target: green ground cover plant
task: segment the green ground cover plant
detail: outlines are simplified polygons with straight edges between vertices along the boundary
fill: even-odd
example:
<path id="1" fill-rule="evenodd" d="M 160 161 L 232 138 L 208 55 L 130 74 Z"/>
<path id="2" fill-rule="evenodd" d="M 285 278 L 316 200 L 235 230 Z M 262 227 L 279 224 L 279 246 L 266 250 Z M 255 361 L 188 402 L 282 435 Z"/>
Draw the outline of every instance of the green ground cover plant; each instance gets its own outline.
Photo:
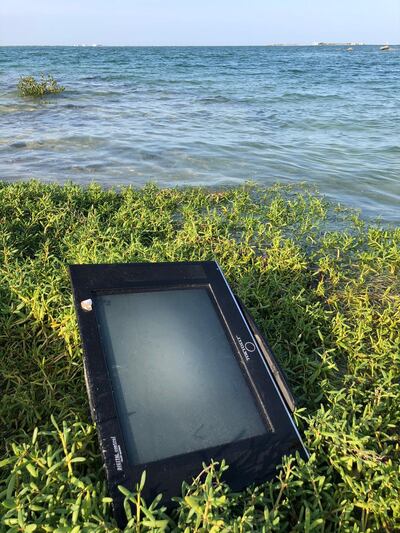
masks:
<path id="1" fill-rule="evenodd" d="M 297 191 L 280 187 L 262 188 L 250 185 L 215 192 L 201 188 L 159 189 L 151 184 L 142 189 L 105 190 L 95 185 L 85 188 L 74 185 L 59 186 L 31 182 L 0 185 L 0 531 L 22 532 L 90 532 L 117 531 L 105 482 L 95 428 L 90 419 L 82 366 L 82 351 L 74 312 L 67 267 L 69 263 L 201 260 L 216 259 L 270 341 L 299 402 L 295 418 L 312 458 L 306 463 L 297 457 L 285 458 L 273 481 L 234 494 L 222 480 L 226 464 L 208 464 L 191 485 L 183 485 L 175 513 L 167 514 L 157 501 L 145 503 L 141 496 L 145 475 L 133 494 L 124 489 L 129 531 L 233 532 L 363 532 L 400 530 L 400 275 L 400 230 L 365 224 L 356 214 L 328 204 L 324 199 L 305 190 Z"/>
<path id="2" fill-rule="evenodd" d="M 57 81 L 50 75 L 46 75 L 42 74 L 40 80 L 38 80 L 33 76 L 24 76 L 20 77 L 18 84 L 18 91 L 21 96 L 40 97 L 53 94 L 58 94 L 64 91 L 65 87 L 59 85 Z"/>

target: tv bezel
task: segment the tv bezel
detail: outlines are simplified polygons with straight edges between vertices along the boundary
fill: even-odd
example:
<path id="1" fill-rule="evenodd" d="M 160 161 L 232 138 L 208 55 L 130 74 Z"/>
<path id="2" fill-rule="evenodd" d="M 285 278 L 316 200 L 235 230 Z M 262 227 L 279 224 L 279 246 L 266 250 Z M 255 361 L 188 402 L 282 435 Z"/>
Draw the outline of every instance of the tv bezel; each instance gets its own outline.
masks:
<path id="1" fill-rule="evenodd" d="M 282 375 L 276 365 L 269 346 L 260 342 L 260 333 L 254 331 L 254 325 L 233 293 L 218 264 L 213 261 L 199 262 L 100 264 L 70 265 L 69 270 L 73 289 L 74 299 L 84 351 L 84 371 L 92 417 L 97 426 L 98 435 L 116 520 L 121 526 L 126 523 L 123 501 L 124 496 L 117 487 L 123 485 L 132 491 L 146 469 L 146 482 L 142 494 L 149 501 L 159 493 L 163 494 L 163 502 L 169 506 L 172 497 L 180 495 L 183 480 L 188 482 L 200 472 L 203 463 L 225 459 L 230 466 L 224 477 L 233 490 L 240 490 L 255 482 L 262 482 L 272 477 L 283 456 L 298 452 L 305 459 L 308 455 L 290 413 L 290 403 L 291 395 L 286 383 L 282 386 Z M 133 465 L 129 462 L 100 335 L 96 306 L 96 297 L 105 294 L 184 289 L 203 288 L 207 289 L 232 348 L 232 355 L 236 358 L 266 428 L 265 434 L 148 463 Z M 81 304 L 90 301 L 89 306 Z"/>

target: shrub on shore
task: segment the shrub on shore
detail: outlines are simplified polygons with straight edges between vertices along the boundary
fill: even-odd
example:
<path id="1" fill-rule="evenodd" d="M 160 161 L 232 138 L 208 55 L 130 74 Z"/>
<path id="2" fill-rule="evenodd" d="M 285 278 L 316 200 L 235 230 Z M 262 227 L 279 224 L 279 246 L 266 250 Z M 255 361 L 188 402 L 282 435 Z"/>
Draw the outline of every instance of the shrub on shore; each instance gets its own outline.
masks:
<path id="1" fill-rule="evenodd" d="M 65 87 L 59 85 L 57 81 L 50 75 L 41 75 L 40 81 L 32 76 L 22 76 L 18 83 L 18 90 L 21 96 L 41 97 L 45 95 L 58 94 L 64 91 Z"/>
<path id="2" fill-rule="evenodd" d="M 334 207 L 315 195 L 279 187 L 265 188 L 246 186 L 216 192 L 198 188 L 162 190 L 150 185 L 142 189 L 103 190 L 99 187 L 60 186 L 29 183 L 0 184 L 0 452 L 0 531 L 45 531 L 92 532 L 117 531 L 107 492 L 95 430 L 90 420 L 82 366 L 82 355 L 67 269 L 68 263 L 201 260 L 216 259 L 268 338 L 287 373 L 299 404 L 295 417 L 312 457 L 307 463 L 295 457 L 286 458 L 273 481 L 234 494 L 223 481 L 224 465 L 211 465 L 189 486 L 185 485 L 176 511 L 169 515 L 155 503 L 140 501 L 140 492 L 125 497 L 142 503 L 133 513 L 127 531 L 228 532 L 388 532 L 400 530 L 400 229 L 387 229 L 363 223 L 357 216 Z"/>

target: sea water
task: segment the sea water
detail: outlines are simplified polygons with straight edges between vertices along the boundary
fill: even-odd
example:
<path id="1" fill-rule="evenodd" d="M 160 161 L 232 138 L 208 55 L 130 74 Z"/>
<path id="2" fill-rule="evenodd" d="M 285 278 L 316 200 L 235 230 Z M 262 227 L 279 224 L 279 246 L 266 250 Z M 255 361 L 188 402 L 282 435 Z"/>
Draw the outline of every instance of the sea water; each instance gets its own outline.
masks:
<path id="1" fill-rule="evenodd" d="M 261 184 L 307 182 L 336 202 L 361 209 L 365 218 L 380 216 L 384 222 L 400 224 L 400 46 L 382 53 L 377 46 L 357 46 L 349 53 L 344 46 L 312 46 L 308 47 L 0 47 L 0 178 L 11 181 L 32 178 L 48 181 L 87 183 L 96 181 L 106 186 L 129 184 L 139 187 L 151 180 L 162 186 L 203 185 L 218 188 L 253 180 Z M 20 75 L 52 74 L 66 89 L 61 95 L 37 99 L 19 97 L 16 88 Z"/>

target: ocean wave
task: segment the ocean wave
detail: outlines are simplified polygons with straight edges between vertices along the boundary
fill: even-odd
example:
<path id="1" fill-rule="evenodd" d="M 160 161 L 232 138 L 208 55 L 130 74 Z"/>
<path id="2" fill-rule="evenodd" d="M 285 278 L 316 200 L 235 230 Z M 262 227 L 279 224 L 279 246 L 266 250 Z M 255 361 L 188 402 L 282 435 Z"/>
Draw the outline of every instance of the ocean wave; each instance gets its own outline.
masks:
<path id="1" fill-rule="evenodd" d="M 345 100 L 345 97 L 338 94 L 319 94 L 315 92 L 302 93 L 300 92 L 285 92 L 278 97 L 288 100 L 327 100 L 338 101 Z"/>
<path id="2" fill-rule="evenodd" d="M 196 100 L 198 103 L 207 104 L 211 104 L 228 103 L 232 101 L 232 99 L 225 96 L 220 95 L 216 95 L 216 96 L 205 97 L 201 97 Z"/>

